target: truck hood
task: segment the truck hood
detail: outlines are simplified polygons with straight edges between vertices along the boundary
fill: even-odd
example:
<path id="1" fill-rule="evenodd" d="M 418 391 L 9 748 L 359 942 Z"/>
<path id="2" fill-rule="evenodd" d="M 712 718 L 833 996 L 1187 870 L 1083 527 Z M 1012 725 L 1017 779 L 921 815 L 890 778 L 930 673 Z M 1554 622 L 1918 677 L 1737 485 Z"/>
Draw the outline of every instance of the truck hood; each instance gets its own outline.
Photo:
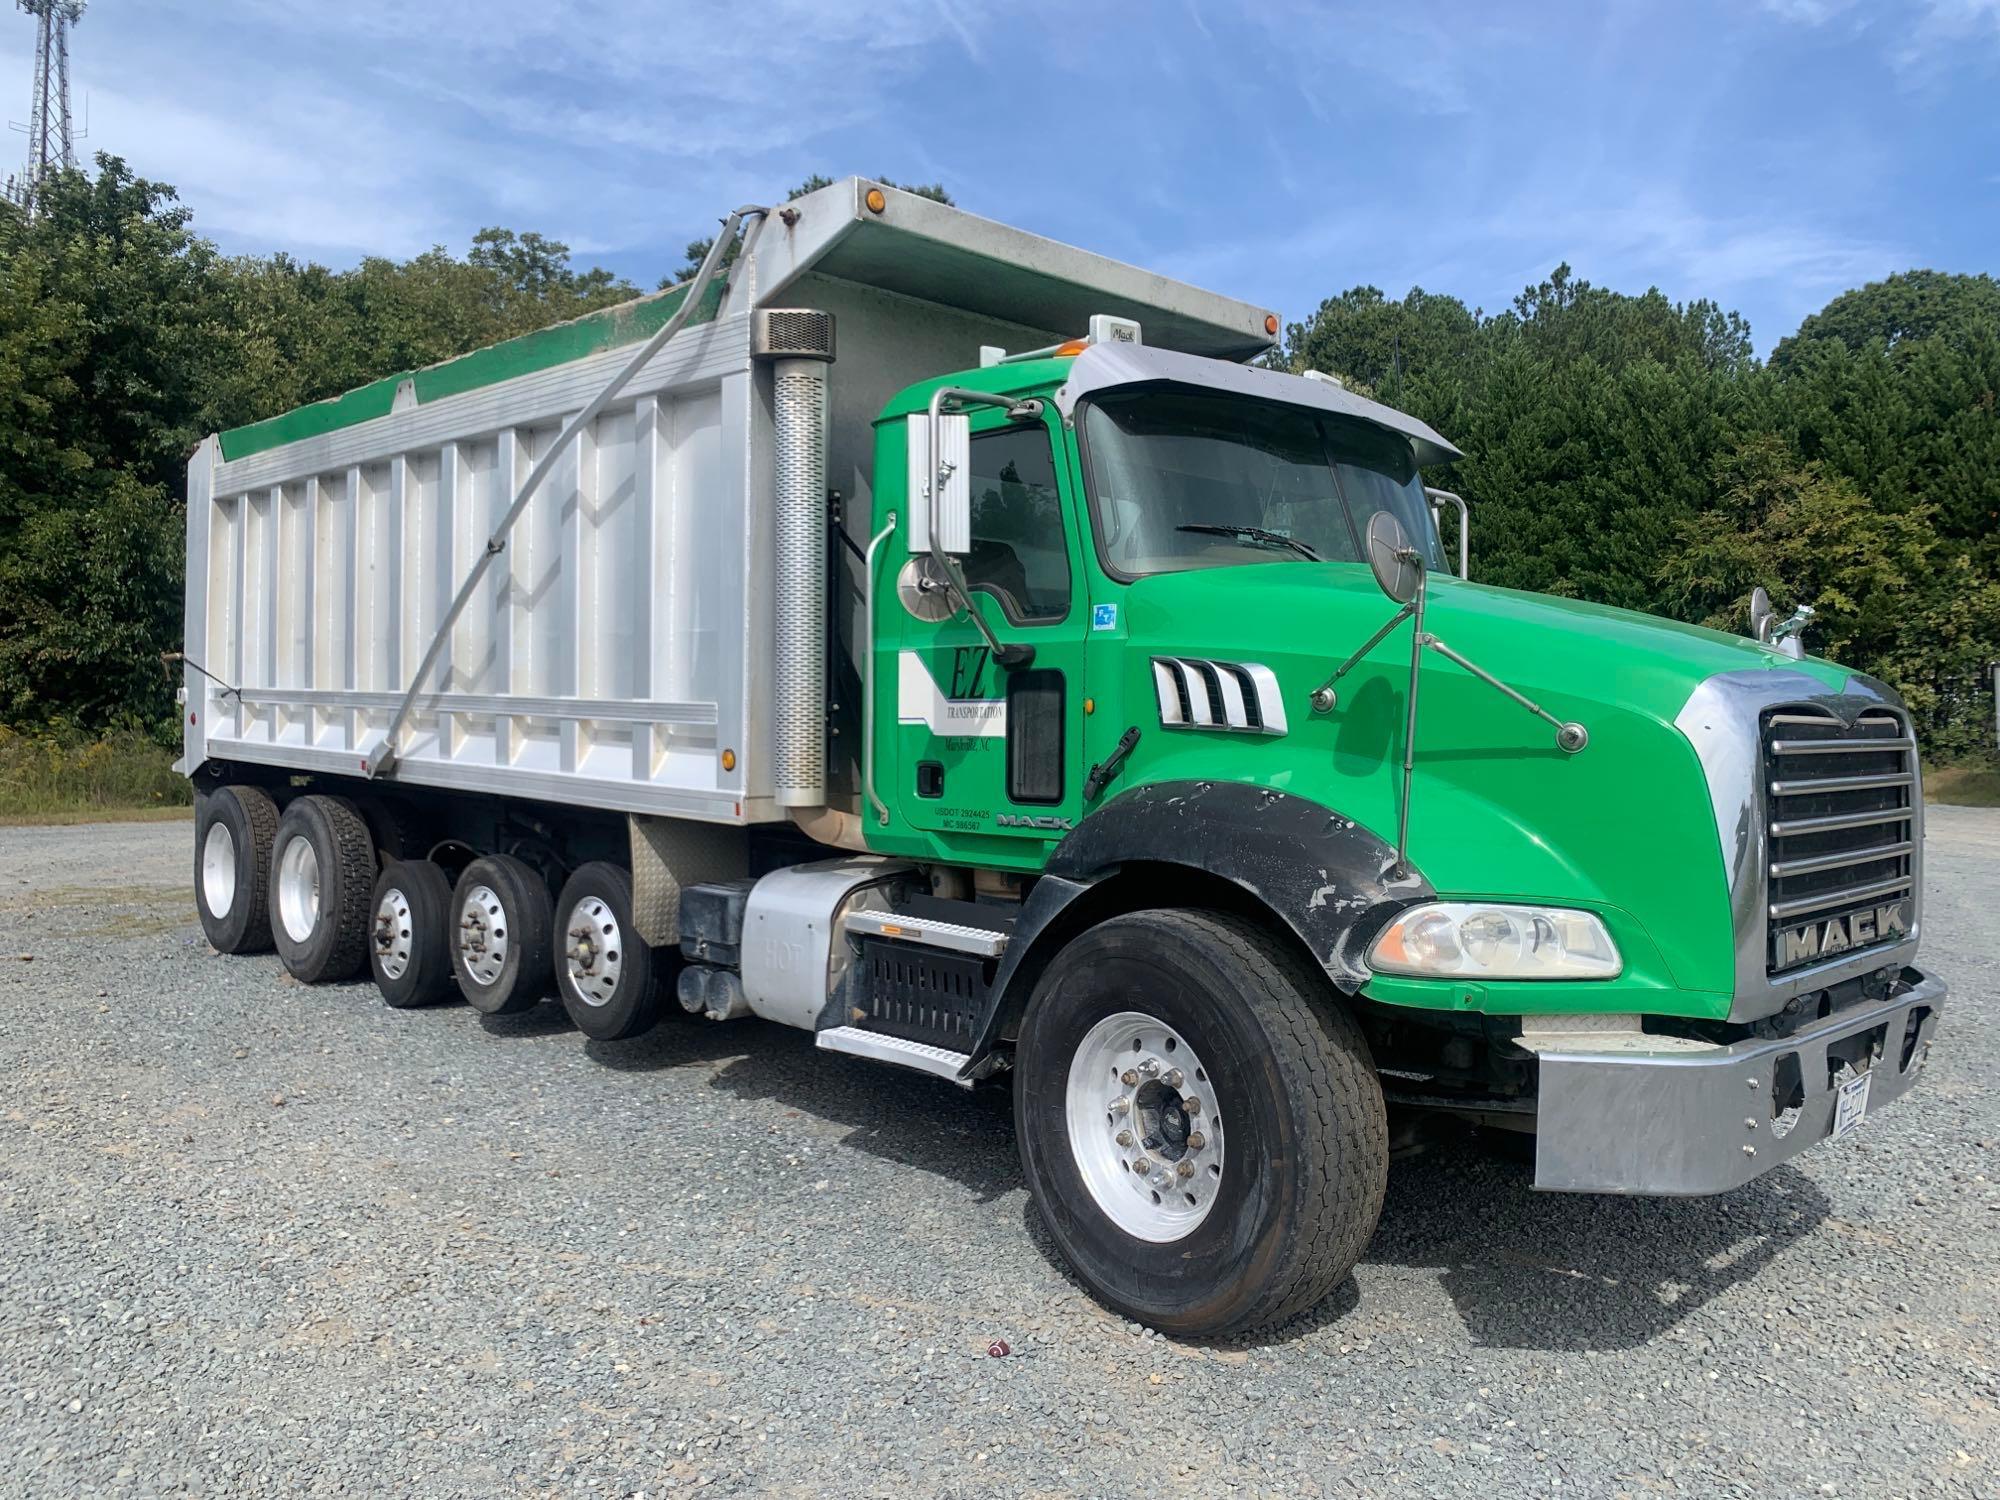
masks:
<path id="1" fill-rule="evenodd" d="M 1675 720 L 1700 682 L 1721 672 L 1803 671 L 1837 692 L 1850 674 L 1829 662 L 1792 659 L 1754 641 L 1625 610 L 1480 585 L 1431 574 L 1426 630 L 1561 719 L 1583 723 L 1591 741 L 1574 756 L 1557 749 L 1551 727 L 1435 651 L 1423 653 L 1408 845 L 1412 861 L 1442 896 L 1525 899 L 1602 908 L 1628 927 L 1620 947 L 1653 944 L 1663 984 L 1727 995 L 1733 987 L 1733 938 L 1721 844 L 1701 765 Z M 1406 621 L 1341 680 L 1332 713 L 1314 714 L 1309 694 L 1396 611 L 1361 564 L 1275 563 L 1157 575 L 1132 584 L 1126 604 L 1128 716 L 1143 724 L 1156 697 L 1150 657 L 1163 654 L 1262 664 L 1277 677 L 1287 722 L 1284 735 L 1234 735 L 1164 726 L 1143 738 L 1132 779 L 1223 778 L 1252 781 L 1313 798 L 1395 842 L 1412 632 Z"/>

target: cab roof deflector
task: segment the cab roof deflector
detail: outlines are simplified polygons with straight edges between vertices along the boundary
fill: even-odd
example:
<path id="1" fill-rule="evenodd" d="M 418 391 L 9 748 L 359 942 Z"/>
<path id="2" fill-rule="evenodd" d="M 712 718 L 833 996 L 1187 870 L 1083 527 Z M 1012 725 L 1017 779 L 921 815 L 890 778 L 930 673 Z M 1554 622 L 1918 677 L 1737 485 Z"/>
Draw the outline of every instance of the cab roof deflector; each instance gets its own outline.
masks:
<path id="1" fill-rule="evenodd" d="M 1053 398 L 1066 419 L 1073 417 L 1076 406 L 1088 395 L 1111 388 L 1152 383 L 1167 383 L 1219 391 L 1266 401 L 1316 409 L 1363 421 L 1405 437 L 1413 444 L 1419 465 L 1445 464 L 1463 455 L 1458 449 L 1423 422 L 1393 408 L 1358 395 L 1333 382 L 1308 379 L 1264 368 L 1223 363 L 1149 345 L 1105 343 L 1092 345 L 1077 356 L 1069 376 Z"/>

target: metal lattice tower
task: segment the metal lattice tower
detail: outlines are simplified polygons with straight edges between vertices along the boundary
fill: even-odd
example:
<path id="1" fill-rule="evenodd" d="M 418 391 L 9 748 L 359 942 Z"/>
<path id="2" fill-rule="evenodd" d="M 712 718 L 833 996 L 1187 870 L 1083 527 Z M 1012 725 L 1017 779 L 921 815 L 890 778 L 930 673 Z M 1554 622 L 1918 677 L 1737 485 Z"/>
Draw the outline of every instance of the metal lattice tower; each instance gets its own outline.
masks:
<path id="1" fill-rule="evenodd" d="M 24 206 L 31 206 L 42 183 L 51 172 L 76 167 L 69 78 L 68 32 L 85 10 L 85 0 L 15 0 L 20 9 L 37 19 L 36 61 L 28 133 L 29 145 L 25 175 L 10 182 L 10 196 Z"/>

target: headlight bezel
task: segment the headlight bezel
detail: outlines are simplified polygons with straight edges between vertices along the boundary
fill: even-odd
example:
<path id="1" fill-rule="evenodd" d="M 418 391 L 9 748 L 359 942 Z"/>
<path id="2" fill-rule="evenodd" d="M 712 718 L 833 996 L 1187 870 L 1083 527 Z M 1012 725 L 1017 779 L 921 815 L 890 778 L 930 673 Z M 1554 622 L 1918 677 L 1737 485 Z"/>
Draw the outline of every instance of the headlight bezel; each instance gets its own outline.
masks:
<path id="1" fill-rule="evenodd" d="M 1587 909 L 1505 901 L 1433 901 L 1416 904 L 1396 914 L 1369 945 L 1366 961 L 1372 973 L 1403 978 L 1506 982 L 1599 982 L 1623 975 L 1624 957 L 1602 916 Z M 1484 960 L 1473 955 L 1475 946 L 1486 949 Z"/>

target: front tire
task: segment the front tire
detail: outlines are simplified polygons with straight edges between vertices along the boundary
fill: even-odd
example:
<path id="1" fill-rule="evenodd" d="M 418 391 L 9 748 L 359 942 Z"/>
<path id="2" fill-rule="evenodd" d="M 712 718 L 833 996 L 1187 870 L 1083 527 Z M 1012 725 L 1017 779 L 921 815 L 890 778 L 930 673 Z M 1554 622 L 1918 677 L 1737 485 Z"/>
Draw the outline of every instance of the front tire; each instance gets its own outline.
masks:
<path id="1" fill-rule="evenodd" d="M 1122 1314 L 1174 1335 L 1214 1337 L 1249 1332 L 1284 1322 L 1320 1301 L 1349 1274 L 1373 1234 L 1387 1183 L 1387 1126 L 1381 1088 L 1364 1038 L 1315 970 L 1251 923 L 1219 913 L 1164 909 L 1114 918 L 1074 939 L 1049 965 L 1025 1014 L 1015 1056 L 1017 1128 L 1028 1184 L 1058 1247 L 1095 1296 Z"/>
<path id="2" fill-rule="evenodd" d="M 573 1024 L 592 1040 L 613 1041 L 634 1037 L 652 1028 L 659 1016 L 659 994 L 653 952 L 638 934 L 632 915 L 631 881 L 628 872 L 608 862 L 594 861 L 581 866 L 566 883 L 557 903 L 555 976 L 558 993 Z"/>
<path id="3" fill-rule="evenodd" d="M 208 941 L 221 954 L 240 954 L 269 951 L 273 943 L 268 904 L 269 867 L 279 816 L 274 800 L 259 787 L 225 786 L 199 796 L 197 808 L 194 881 L 199 918 Z"/>
<path id="4" fill-rule="evenodd" d="M 456 883 L 451 908 L 451 963 L 462 995 L 473 1008 L 487 1015 L 517 1014 L 534 1008 L 553 988 L 551 931 L 552 908 L 546 884 L 528 865 L 510 855 L 483 856 L 466 867 Z"/>
<path id="5" fill-rule="evenodd" d="M 270 859 L 269 905 L 272 936 L 281 961 L 294 977 L 308 984 L 354 978 L 367 962 L 371 893 L 376 875 L 376 854 L 366 826 L 350 804 L 339 798 L 315 794 L 294 799 L 279 820 Z"/>

